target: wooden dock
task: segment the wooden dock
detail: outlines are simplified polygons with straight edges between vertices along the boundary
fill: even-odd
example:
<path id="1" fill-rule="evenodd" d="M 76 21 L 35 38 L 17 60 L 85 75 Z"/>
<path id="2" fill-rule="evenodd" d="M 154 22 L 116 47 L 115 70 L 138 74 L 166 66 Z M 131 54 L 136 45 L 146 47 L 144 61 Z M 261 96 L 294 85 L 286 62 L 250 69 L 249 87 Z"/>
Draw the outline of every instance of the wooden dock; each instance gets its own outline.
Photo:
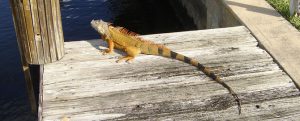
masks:
<path id="1" fill-rule="evenodd" d="M 234 100 L 226 89 L 206 76 L 194 67 L 178 61 L 156 56 L 146 55 L 141 55 L 137 57 L 133 63 L 115 63 L 117 57 L 125 53 L 117 51 L 111 55 L 101 55 L 100 50 L 105 49 L 106 44 L 97 40 L 87 40 L 72 42 L 65 42 L 65 57 L 61 60 L 44 66 L 44 77 L 41 87 L 41 98 L 39 108 L 40 118 L 45 121 L 60 120 L 66 117 L 72 121 L 85 120 L 198 120 L 291 120 L 300 119 L 300 93 L 289 76 L 280 69 L 267 52 L 258 47 L 257 41 L 244 26 L 238 27 L 170 33 L 142 36 L 148 38 L 158 43 L 162 43 L 176 51 L 198 60 L 206 66 L 210 67 L 227 83 L 237 92 L 242 101 L 242 115 L 238 114 L 237 106 Z"/>

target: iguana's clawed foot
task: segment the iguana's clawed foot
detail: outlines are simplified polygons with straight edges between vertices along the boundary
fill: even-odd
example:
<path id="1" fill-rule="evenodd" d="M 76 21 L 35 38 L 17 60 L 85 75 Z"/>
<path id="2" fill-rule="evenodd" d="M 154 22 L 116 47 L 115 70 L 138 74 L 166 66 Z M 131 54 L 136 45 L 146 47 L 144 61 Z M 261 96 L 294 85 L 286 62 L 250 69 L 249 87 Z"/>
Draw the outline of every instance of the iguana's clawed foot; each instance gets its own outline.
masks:
<path id="1" fill-rule="evenodd" d="M 117 60 L 116 62 L 118 63 L 124 60 L 129 63 L 133 61 L 134 57 L 128 56 L 124 57 L 122 57 Z"/>
<path id="2" fill-rule="evenodd" d="M 112 50 L 108 49 L 107 49 L 103 51 L 102 54 L 103 55 L 112 54 L 114 52 Z"/>

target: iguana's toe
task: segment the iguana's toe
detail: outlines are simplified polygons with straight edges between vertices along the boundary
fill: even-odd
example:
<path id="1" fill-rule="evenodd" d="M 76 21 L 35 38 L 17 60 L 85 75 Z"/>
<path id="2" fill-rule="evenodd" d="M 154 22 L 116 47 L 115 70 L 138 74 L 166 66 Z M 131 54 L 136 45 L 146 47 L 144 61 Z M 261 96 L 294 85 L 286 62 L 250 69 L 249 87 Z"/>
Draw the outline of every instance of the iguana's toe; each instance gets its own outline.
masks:
<path id="1" fill-rule="evenodd" d="M 114 52 L 112 50 L 108 49 L 107 49 L 103 51 L 102 54 L 103 55 L 112 54 Z"/>

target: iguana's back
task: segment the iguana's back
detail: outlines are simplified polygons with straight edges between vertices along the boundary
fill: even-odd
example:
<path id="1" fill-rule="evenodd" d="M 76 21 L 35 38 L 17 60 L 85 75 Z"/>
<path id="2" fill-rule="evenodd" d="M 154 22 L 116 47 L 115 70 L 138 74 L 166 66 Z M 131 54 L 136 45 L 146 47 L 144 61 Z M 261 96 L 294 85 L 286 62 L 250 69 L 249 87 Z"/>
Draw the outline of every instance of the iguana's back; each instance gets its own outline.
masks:
<path id="1" fill-rule="evenodd" d="M 151 41 L 146 40 L 137 36 L 139 35 L 126 29 L 122 27 L 116 27 L 110 26 L 109 29 L 109 31 L 111 35 L 111 37 L 115 43 L 122 47 L 123 48 L 118 48 L 121 49 L 130 46 L 132 46 L 140 49 L 141 51 L 141 53 L 146 54 L 157 55 L 159 54 L 158 50 L 160 49 L 169 50 L 167 47 L 160 44 L 157 44 Z"/>

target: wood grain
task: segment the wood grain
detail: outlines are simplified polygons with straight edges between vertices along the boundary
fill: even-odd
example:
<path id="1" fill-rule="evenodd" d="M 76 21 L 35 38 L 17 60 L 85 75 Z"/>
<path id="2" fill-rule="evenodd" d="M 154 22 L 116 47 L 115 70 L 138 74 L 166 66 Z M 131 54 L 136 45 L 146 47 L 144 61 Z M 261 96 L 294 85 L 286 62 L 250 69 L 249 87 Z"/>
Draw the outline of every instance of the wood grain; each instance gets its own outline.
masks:
<path id="1" fill-rule="evenodd" d="M 38 12 L 41 32 L 41 40 L 43 40 L 42 42 L 44 58 L 44 63 L 50 63 L 51 61 L 51 55 L 50 50 L 49 41 L 45 41 L 45 40 L 49 40 L 47 26 L 49 25 L 47 25 L 45 9 L 45 2 L 42 0 L 37 0 Z"/>
<path id="2" fill-rule="evenodd" d="M 300 53 L 299 55 L 300 49 L 300 45 L 299 40 L 300 36 L 300 32 L 294 27 L 284 18 L 269 4 L 264 0 L 222 0 L 226 6 L 230 7 L 229 8 L 240 20 L 253 34 L 258 40 L 261 47 L 265 48 L 284 70 L 293 80 L 300 90 Z"/>
<path id="3" fill-rule="evenodd" d="M 45 58 L 44 55 L 43 47 L 42 43 L 40 22 L 39 17 L 40 19 L 38 12 L 38 5 L 36 0 L 30 0 L 30 2 L 32 21 L 33 26 L 32 28 L 34 32 L 34 39 L 35 44 L 34 48 L 35 47 L 37 51 L 37 61 L 39 61 L 35 63 L 44 63 Z"/>
<path id="4" fill-rule="evenodd" d="M 106 44 L 97 40 L 87 40 L 72 42 L 66 42 L 65 47 L 66 51 L 65 56 L 61 61 L 45 65 L 43 87 L 43 103 L 41 104 L 43 120 L 59 120 L 67 117 L 71 120 L 242 120 L 297 119 L 299 116 L 299 106 L 300 94 L 290 78 L 274 63 L 272 58 L 263 50 L 257 47 L 257 42 L 245 27 L 237 27 L 207 30 L 192 31 L 141 36 L 144 38 L 150 39 L 158 43 L 164 44 L 175 51 L 196 59 L 200 62 L 209 67 L 237 92 L 242 101 L 242 114 L 238 115 L 237 105 L 232 97 L 226 89 L 206 76 L 194 67 L 178 61 L 156 56 L 148 55 L 141 55 L 137 57 L 133 63 L 115 63 L 116 58 L 124 54 L 118 51 L 111 55 L 101 55 L 100 50 L 105 49 Z"/>
<path id="5" fill-rule="evenodd" d="M 44 64 L 56 61 L 62 58 L 64 53 L 64 46 L 63 44 L 64 40 L 62 30 L 60 8 L 59 4 L 59 0 L 19 0 L 17 1 L 11 0 L 11 3 L 13 14 L 16 32 L 17 34 L 19 47 L 22 48 L 20 51 L 24 56 L 26 58 L 26 62 L 30 64 Z"/>

